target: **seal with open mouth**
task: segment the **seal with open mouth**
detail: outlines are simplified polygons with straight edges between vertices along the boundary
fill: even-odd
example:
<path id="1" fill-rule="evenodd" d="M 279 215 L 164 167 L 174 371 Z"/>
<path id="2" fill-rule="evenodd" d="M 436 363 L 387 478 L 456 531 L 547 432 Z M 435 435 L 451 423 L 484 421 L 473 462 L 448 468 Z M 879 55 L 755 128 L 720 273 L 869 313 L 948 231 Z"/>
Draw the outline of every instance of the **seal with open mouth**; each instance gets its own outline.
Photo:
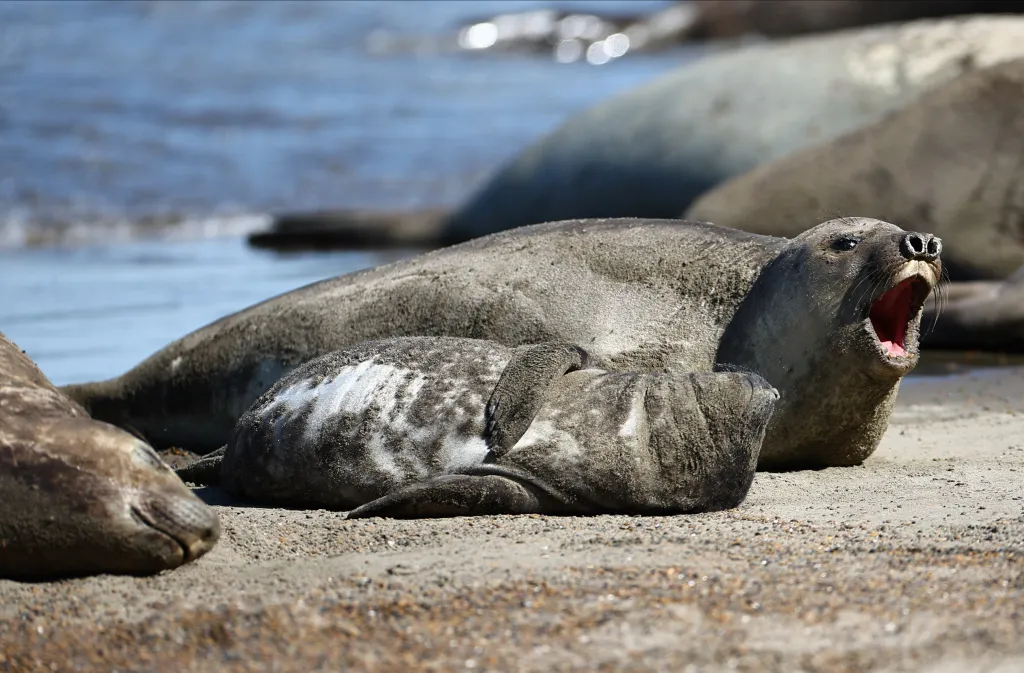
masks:
<path id="1" fill-rule="evenodd" d="M 0 333 L 0 520 L 0 578 L 39 580 L 100 573 L 148 574 L 179 566 L 207 553 L 219 538 L 219 521 L 215 512 L 192 493 L 148 445 L 118 428 L 90 419 L 83 409 L 59 392 L 20 349 Z"/>
<path id="2" fill-rule="evenodd" d="M 744 500 L 753 479 L 760 446 L 778 394 L 760 375 L 736 372 L 692 374 L 609 372 L 591 367 L 589 354 L 575 345 L 552 343 L 510 348 L 488 341 L 441 337 L 409 337 L 366 343 L 318 358 L 285 375 L 242 416 L 225 450 L 178 471 L 186 481 L 219 481 L 230 494 L 263 502 L 355 510 L 349 517 L 380 516 L 403 517 L 535 513 L 558 514 L 677 514 L 732 508 Z"/>
<path id="3" fill-rule="evenodd" d="M 96 417 L 139 432 L 158 448 L 170 445 L 208 453 L 226 444 L 239 417 L 285 373 L 311 359 L 367 341 L 402 336 L 451 336 L 484 339 L 510 346 L 556 341 L 583 347 L 603 370 L 636 372 L 707 372 L 730 365 L 761 374 L 782 395 L 761 451 L 761 465 L 845 465 L 863 460 L 873 451 L 885 427 L 899 380 L 917 361 L 921 294 L 940 280 L 939 239 L 868 218 L 844 218 L 823 223 L 791 239 L 763 236 L 703 223 L 639 219 L 581 220 L 534 225 L 496 234 L 406 260 L 312 284 L 224 318 L 169 345 L 122 376 L 108 381 L 64 388 Z M 870 306 L 912 272 L 924 282 L 886 297 L 870 319 Z"/>
<path id="4" fill-rule="evenodd" d="M 812 467 L 859 464 L 875 450 L 886 428 L 901 378 L 917 365 L 924 303 L 941 280 L 941 240 L 929 234 L 905 231 L 895 226 L 864 218 L 842 218 L 804 232 L 766 266 L 743 300 L 723 333 L 717 355 L 717 362 L 737 364 L 758 372 L 779 389 L 783 399 L 765 437 L 761 467 Z"/>

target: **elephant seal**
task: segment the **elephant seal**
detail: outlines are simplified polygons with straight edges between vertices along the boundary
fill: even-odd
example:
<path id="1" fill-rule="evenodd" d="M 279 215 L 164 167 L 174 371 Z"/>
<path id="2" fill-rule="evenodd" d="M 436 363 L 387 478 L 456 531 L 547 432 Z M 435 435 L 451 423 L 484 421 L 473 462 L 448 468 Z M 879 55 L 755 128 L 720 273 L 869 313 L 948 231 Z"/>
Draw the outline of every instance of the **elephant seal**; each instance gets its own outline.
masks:
<path id="1" fill-rule="evenodd" d="M 900 108 L 921 92 L 967 72 L 1024 56 L 1024 17 L 1002 16 L 928 20 L 764 43 L 703 57 L 639 87 L 624 92 L 574 116 L 510 160 L 448 219 L 444 241 L 459 241 L 522 225 L 576 218 L 615 217 L 677 218 L 695 198 L 726 179 L 798 150 L 875 122 L 888 112 Z"/>
<path id="2" fill-rule="evenodd" d="M 306 361 L 369 340 L 403 336 L 454 336 L 492 340 L 510 346 L 553 341 L 579 344 L 606 370 L 709 372 L 721 364 L 761 373 L 782 396 L 761 451 L 761 465 L 843 465 L 860 462 L 873 452 L 884 430 L 899 381 L 917 362 L 921 306 L 940 278 L 939 239 L 868 218 L 846 218 L 823 223 L 792 239 L 768 237 L 710 225 L 673 220 L 614 219 L 540 224 L 490 236 L 390 264 L 307 285 L 219 320 L 165 347 L 119 378 L 63 388 L 97 418 L 133 429 L 159 448 L 177 445 L 203 454 L 226 444 L 240 415 L 282 375 Z"/>
<path id="3" fill-rule="evenodd" d="M 121 430 L 89 418 L 85 410 L 60 393 L 20 349 L 0 333 L 0 491 L 4 501 L 0 511 L 0 578 L 39 580 L 102 573 L 147 574 L 179 566 L 205 554 L 219 538 L 218 515 L 191 492 L 149 446 Z"/>
<path id="4" fill-rule="evenodd" d="M 922 18 L 974 14 L 1020 13 L 1024 6 L 1017 0 L 888 0 L 881 2 L 873 0 L 756 0 L 690 0 L 684 4 L 692 7 L 692 17 L 678 37 L 687 41 L 733 39 L 749 35 L 758 35 L 771 38 L 825 32 L 886 23 L 904 22 Z"/>
<path id="5" fill-rule="evenodd" d="M 953 350 L 983 350 L 1016 353 L 1024 352 L 1024 266 L 1004 281 L 980 281 L 949 284 L 948 302 L 942 307 L 941 316 L 936 315 L 938 307 L 932 306 L 926 308 L 924 320 L 936 319 L 935 327 L 926 336 L 925 345 L 930 348 Z"/>
<path id="6" fill-rule="evenodd" d="M 698 199 L 683 217 L 760 233 L 792 237 L 826 213 L 874 212 L 910 228 L 924 228 L 942 237 L 945 246 L 943 262 L 952 280 L 1005 278 L 1024 263 L 1024 113 L 1024 58 L 966 74 L 925 93 L 905 107 L 870 126 L 756 168 L 726 182 Z"/>
<path id="7" fill-rule="evenodd" d="M 511 348 L 487 341 L 442 337 L 409 337 L 367 343 L 320 357 L 285 375 L 243 415 L 222 455 L 198 461 L 220 466 L 220 483 L 229 494 L 265 502 L 353 511 L 350 516 L 420 517 L 495 514 L 691 513 L 735 507 L 744 499 L 752 482 L 760 448 L 778 393 L 759 375 L 742 373 L 685 374 L 612 372 L 591 368 L 589 354 L 573 344 L 549 343 Z M 185 480 L 201 468 L 178 470 Z"/>

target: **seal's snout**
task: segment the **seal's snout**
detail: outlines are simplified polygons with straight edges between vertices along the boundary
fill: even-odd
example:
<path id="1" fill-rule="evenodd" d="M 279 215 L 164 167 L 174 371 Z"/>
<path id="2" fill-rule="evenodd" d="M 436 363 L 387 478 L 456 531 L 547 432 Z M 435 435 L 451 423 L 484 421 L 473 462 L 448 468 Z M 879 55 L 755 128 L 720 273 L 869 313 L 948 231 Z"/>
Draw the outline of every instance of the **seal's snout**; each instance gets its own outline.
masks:
<path id="1" fill-rule="evenodd" d="M 138 506 L 133 508 L 139 518 L 150 527 L 174 540 L 182 548 L 182 563 L 188 563 L 202 556 L 214 547 L 220 536 L 220 523 L 216 512 L 191 493 L 158 494 L 148 498 Z"/>
<path id="2" fill-rule="evenodd" d="M 930 234 L 922 234 L 914 232 L 909 232 L 900 241 L 900 253 L 908 260 L 919 260 L 927 262 L 933 262 L 938 259 L 942 249 L 942 244 L 941 239 Z"/>
<path id="3" fill-rule="evenodd" d="M 748 375 L 747 380 L 753 392 L 765 398 L 773 401 L 779 399 L 779 391 L 765 379 L 759 375 Z"/>

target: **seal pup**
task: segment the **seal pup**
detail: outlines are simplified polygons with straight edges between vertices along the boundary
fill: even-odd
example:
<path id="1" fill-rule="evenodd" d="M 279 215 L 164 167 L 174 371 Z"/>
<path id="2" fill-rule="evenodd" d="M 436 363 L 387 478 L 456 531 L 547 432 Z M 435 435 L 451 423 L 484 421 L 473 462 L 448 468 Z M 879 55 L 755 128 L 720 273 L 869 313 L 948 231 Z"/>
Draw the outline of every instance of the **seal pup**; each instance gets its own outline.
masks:
<path id="1" fill-rule="evenodd" d="M 591 356 L 573 344 L 550 343 L 510 348 L 486 341 L 454 338 L 409 337 L 366 343 L 318 358 L 285 375 L 242 416 L 224 452 L 178 471 L 184 479 L 217 480 L 233 495 L 266 502 L 347 510 L 356 507 L 349 517 L 379 516 L 412 517 L 496 514 L 689 513 L 735 507 L 744 499 L 754 476 L 760 446 L 778 394 L 761 376 L 743 373 L 682 374 L 610 372 L 590 367 Z"/>
<path id="2" fill-rule="evenodd" d="M 726 182 L 699 198 L 683 217 L 765 234 L 793 236 L 825 213 L 875 212 L 911 228 L 924 227 L 944 239 L 944 264 L 952 280 L 1003 279 L 1024 264 L 1024 127 L 1024 58 L 963 75 L 924 94 L 878 123 L 756 168 Z"/>
<path id="3" fill-rule="evenodd" d="M 4 498 L 0 513 L 0 577 L 23 580 L 37 580 L 102 573 L 149 574 L 173 568 L 196 559 L 212 548 L 220 535 L 217 514 L 190 491 L 149 446 L 120 429 L 90 419 L 84 410 L 58 391 L 27 356 L 0 333 L 0 493 Z"/>
<path id="4" fill-rule="evenodd" d="M 485 339 L 511 346 L 552 341 L 573 343 L 588 350 L 599 367 L 613 371 L 711 372 L 718 365 L 737 366 L 763 375 L 783 396 L 761 451 L 761 465 L 845 465 L 859 462 L 871 454 L 886 426 L 899 381 L 917 362 L 921 306 L 941 275 L 940 240 L 867 217 L 827 221 L 792 239 L 768 237 L 710 225 L 672 220 L 621 219 L 548 223 L 504 232 L 395 263 L 308 285 L 224 318 L 172 343 L 117 379 L 64 388 L 96 417 L 136 430 L 157 447 L 180 446 L 203 454 L 225 445 L 240 415 L 283 374 L 308 360 L 365 341 L 400 336 L 452 336 Z"/>

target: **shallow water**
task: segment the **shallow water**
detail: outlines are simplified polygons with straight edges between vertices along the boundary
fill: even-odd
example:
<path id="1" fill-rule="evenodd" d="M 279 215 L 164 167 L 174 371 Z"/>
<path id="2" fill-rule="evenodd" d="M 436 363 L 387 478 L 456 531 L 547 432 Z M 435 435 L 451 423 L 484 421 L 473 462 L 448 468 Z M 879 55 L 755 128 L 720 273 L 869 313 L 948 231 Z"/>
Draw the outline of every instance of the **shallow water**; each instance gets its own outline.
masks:
<path id="1" fill-rule="evenodd" d="M 167 343 L 222 316 L 272 296 L 327 277 L 391 261 L 402 256 L 402 252 L 282 254 L 252 250 L 239 238 L 172 242 L 135 242 L 114 246 L 100 246 L 75 249 L 28 249 L 0 252 L 4 300 L 0 304 L 0 330 L 21 346 L 56 384 L 102 379 L 121 373 Z"/>
<path id="2" fill-rule="evenodd" d="M 679 64 L 695 52 L 683 50 L 655 55 L 634 55 L 597 67 L 585 63 L 561 64 L 542 56 L 460 53 L 449 47 L 461 19 L 546 5 L 540 2 L 380 1 L 317 2 L 56 1 L 0 2 L 0 247 L 41 240 L 106 241 L 145 234 L 154 222 L 181 221 L 177 228 L 192 236 L 245 231 L 256 222 L 227 216 L 326 207 L 399 208 L 456 204 L 500 163 L 573 112 Z M 576 2 L 573 6 L 644 11 L 667 2 Z M 381 49 L 400 37 L 402 47 Z"/>

